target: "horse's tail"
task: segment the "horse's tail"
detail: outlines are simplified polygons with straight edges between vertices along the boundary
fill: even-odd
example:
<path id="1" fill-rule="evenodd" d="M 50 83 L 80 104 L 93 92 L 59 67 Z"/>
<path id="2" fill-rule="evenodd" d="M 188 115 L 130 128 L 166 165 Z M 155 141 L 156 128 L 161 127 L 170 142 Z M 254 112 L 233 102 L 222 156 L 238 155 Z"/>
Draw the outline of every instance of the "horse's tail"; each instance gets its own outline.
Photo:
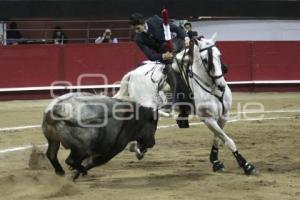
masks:
<path id="1" fill-rule="evenodd" d="M 120 84 L 120 88 L 118 92 L 112 97 L 119 99 L 128 99 L 129 97 L 129 93 L 128 89 L 130 78 L 130 73 L 127 73 L 122 79 Z"/>

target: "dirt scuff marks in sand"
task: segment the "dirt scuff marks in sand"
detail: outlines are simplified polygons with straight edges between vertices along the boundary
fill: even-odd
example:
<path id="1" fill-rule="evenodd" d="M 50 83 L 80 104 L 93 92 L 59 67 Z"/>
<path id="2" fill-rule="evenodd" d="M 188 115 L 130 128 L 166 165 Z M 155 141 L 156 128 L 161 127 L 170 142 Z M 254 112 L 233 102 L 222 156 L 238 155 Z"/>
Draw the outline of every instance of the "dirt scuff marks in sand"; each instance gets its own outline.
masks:
<path id="1" fill-rule="evenodd" d="M 42 171 L 36 170 L 38 171 L 26 170 L 20 170 L 13 174 L 5 175 L 0 178 L 0 191 L 1 195 L 0 199 L 14 199 L 18 200 L 25 199 L 42 199 L 72 196 L 80 194 L 80 191 L 77 185 L 64 177 L 58 177 L 51 173 L 47 173 L 46 171 Z"/>
<path id="2" fill-rule="evenodd" d="M 39 149 L 35 146 L 33 146 L 32 151 L 29 156 L 28 161 L 28 166 L 24 169 L 16 170 L 10 173 L 5 174 L 1 174 L 0 179 L 0 192 L 1 194 L 0 199 L 12 200 L 37 199 L 50 199 L 64 197 L 78 196 L 80 192 L 78 185 L 66 177 L 60 177 L 54 174 L 54 171 L 51 165 L 43 151 Z"/>
<path id="3" fill-rule="evenodd" d="M 47 142 L 40 129 L 26 129 L 10 133 L 0 134 L 0 149 L 28 146 L 33 143 L 37 144 L 37 148 L 0 154 L 0 200 L 92 200 L 96 199 L 105 200 L 172 200 L 176 199 L 189 200 L 217 200 L 221 199 L 230 200 L 300 200 L 300 118 L 297 110 L 300 110 L 300 93 L 260 93 L 256 94 L 240 93 L 234 93 L 234 105 L 232 111 L 236 113 L 243 110 L 237 110 L 239 103 L 241 108 L 248 102 L 258 102 L 263 104 L 266 111 L 287 109 L 287 112 L 264 112 L 264 118 L 275 118 L 271 120 L 240 121 L 226 124 L 225 131 L 234 140 L 239 150 L 260 172 L 260 176 L 245 176 L 237 164 L 231 152 L 222 144 L 219 150 L 219 158 L 224 164 L 226 169 L 225 173 L 213 173 L 209 158 L 209 153 L 212 145 L 213 135 L 204 125 L 192 126 L 188 129 L 178 129 L 176 126 L 157 130 L 156 135 L 156 144 L 153 149 L 149 149 L 143 160 L 138 161 L 127 149 L 106 164 L 90 170 L 87 176 L 79 178 L 75 183 L 68 178 L 71 174 L 64 162 L 69 152 L 61 147 L 58 158 L 67 174 L 64 178 L 56 175 L 53 168 L 45 155 L 46 150 L 45 143 Z M 43 101 L 19 101 L 13 102 L 0 103 L 0 110 L 2 114 L 0 118 L 0 127 L 8 127 L 20 125 L 39 124 L 42 120 L 42 113 L 49 102 Z M 161 119 L 159 125 L 175 124 L 175 119 Z M 21 108 L 25 110 L 26 116 L 18 114 Z M 234 114 L 233 116 L 244 118 L 249 115 L 243 115 Z M 261 113 L 250 115 L 249 117 L 257 118 Z M 40 109 L 32 109 L 38 105 Z"/>

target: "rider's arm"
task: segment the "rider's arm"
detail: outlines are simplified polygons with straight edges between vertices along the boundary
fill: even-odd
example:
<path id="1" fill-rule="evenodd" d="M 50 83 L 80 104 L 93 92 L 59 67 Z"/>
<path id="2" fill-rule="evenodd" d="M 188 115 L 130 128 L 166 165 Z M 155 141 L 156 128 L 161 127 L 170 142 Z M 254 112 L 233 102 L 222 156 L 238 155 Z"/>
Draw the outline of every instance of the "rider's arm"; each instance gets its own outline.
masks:
<path id="1" fill-rule="evenodd" d="M 185 31 L 181 28 L 172 23 L 170 23 L 170 30 L 171 32 L 175 32 L 177 35 L 177 37 L 183 40 L 184 40 L 186 48 L 188 45 L 189 47 L 190 39 Z"/>
<path id="2" fill-rule="evenodd" d="M 186 36 L 187 38 L 188 36 L 184 30 L 176 25 L 172 23 L 168 24 L 170 25 L 170 30 L 171 32 L 175 32 L 176 33 L 178 38 L 180 38 L 184 40 Z"/>
<path id="3" fill-rule="evenodd" d="M 160 54 L 154 51 L 147 46 L 141 42 L 137 41 L 137 44 L 147 57 L 149 60 L 154 61 L 161 61 L 163 60 L 162 55 L 163 54 Z"/>

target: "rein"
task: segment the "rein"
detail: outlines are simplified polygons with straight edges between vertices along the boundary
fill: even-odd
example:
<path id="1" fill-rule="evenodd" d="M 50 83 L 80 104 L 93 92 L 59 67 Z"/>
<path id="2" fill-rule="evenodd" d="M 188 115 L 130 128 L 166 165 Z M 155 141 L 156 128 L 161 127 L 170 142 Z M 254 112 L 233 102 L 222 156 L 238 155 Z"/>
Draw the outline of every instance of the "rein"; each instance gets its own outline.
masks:
<path id="1" fill-rule="evenodd" d="M 160 91 L 163 87 L 166 80 L 166 77 L 162 78 L 163 79 L 154 80 L 154 78 L 153 77 L 157 67 L 159 63 L 156 63 L 151 69 L 144 74 L 146 77 L 151 71 L 150 78 L 152 82 L 152 83 L 157 84 L 157 91 Z"/>
<path id="2" fill-rule="evenodd" d="M 189 57 L 189 61 L 188 61 L 186 69 L 187 69 L 193 65 L 193 60 L 194 56 L 193 54 L 194 42 L 195 41 L 191 40 L 189 48 L 187 49 L 187 48 L 185 50 L 180 63 L 176 57 L 175 58 L 182 80 L 184 80 L 186 84 L 190 90 L 191 92 L 191 88 L 188 79 L 188 70 L 185 70 L 184 62 L 184 58 L 187 56 Z M 188 54 L 187 51 L 187 50 L 188 50 Z"/>
<path id="3" fill-rule="evenodd" d="M 193 69 L 191 68 L 187 70 L 187 72 L 190 78 L 194 80 L 198 86 L 211 95 L 215 96 L 221 103 L 223 112 L 225 111 L 225 108 L 223 100 L 225 92 L 225 88 L 222 92 L 222 95 L 220 96 L 216 94 L 210 89 L 206 87 L 202 82 L 201 84 L 201 78 L 191 70 Z M 204 65 L 203 61 L 201 64 L 205 69 L 205 70 L 208 75 L 212 80 L 214 84 L 216 79 L 223 77 L 224 74 L 223 73 L 219 76 L 212 76 L 210 73 L 211 70 L 214 70 L 213 60 L 212 49 L 216 45 L 212 45 L 210 46 L 209 46 L 200 50 L 200 53 L 207 50 L 208 52 L 208 60 L 207 65 L 208 63 L 208 68 L 204 66 Z"/>

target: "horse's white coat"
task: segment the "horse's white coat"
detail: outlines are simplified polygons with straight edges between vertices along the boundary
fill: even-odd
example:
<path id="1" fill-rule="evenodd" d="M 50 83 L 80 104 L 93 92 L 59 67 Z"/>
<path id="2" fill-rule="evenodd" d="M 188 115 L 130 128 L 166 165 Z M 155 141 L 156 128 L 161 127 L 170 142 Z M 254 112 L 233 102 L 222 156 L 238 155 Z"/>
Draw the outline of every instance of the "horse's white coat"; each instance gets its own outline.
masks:
<path id="1" fill-rule="evenodd" d="M 159 93 L 158 89 L 158 85 L 160 81 L 165 77 L 162 72 L 164 65 L 160 63 L 156 62 L 146 61 L 143 65 L 132 71 L 131 71 L 124 76 L 120 84 L 120 89 L 116 95 L 114 96 L 115 98 L 132 100 L 137 102 L 146 107 L 150 107 L 156 110 L 165 103 L 164 97 L 162 93 Z"/>
<path id="2" fill-rule="evenodd" d="M 194 95 L 196 113 L 214 134 L 214 144 L 217 148 L 220 139 L 233 152 L 237 150 L 236 146 L 233 140 L 227 136 L 223 129 L 225 124 L 228 119 L 229 113 L 232 103 L 232 96 L 231 91 L 223 77 L 216 79 L 212 79 L 211 77 L 217 77 L 222 75 L 220 55 L 220 51 L 214 46 L 216 34 L 215 33 L 211 39 L 203 39 L 199 41 L 199 46 L 194 44 L 193 53 L 193 64 L 191 68 L 192 70 L 199 78 L 189 78 L 189 82 Z M 119 93 L 114 97 L 119 98 L 129 98 L 136 101 L 144 106 L 149 106 L 157 110 L 162 104 L 162 102 L 158 92 L 158 82 L 165 77 L 162 72 L 164 65 L 157 63 L 150 62 L 126 74 L 121 83 Z M 203 60 L 208 59 L 208 51 L 206 50 L 200 52 L 200 50 L 212 46 L 212 53 L 214 69 L 209 72 L 207 71 L 207 67 L 203 62 Z M 225 88 L 223 102 L 222 102 L 212 94 L 222 95 L 222 92 L 217 88 L 219 87 Z M 184 59 L 183 63 L 186 62 L 186 55 L 184 58 L 183 55 L 188 50 L 185 50 L 176 55 L 176 59 Z M 201 88 L 198 83 L 199 82 L 214 94 L 209 93 Z M 178 71 L 178 67 L 176 61 L 171 65 L 175 71 Z M 151 73 L 153 76 L 154 83 L 151 79 Z M 152 74 L 151 70 L 154 70 Z"/>

